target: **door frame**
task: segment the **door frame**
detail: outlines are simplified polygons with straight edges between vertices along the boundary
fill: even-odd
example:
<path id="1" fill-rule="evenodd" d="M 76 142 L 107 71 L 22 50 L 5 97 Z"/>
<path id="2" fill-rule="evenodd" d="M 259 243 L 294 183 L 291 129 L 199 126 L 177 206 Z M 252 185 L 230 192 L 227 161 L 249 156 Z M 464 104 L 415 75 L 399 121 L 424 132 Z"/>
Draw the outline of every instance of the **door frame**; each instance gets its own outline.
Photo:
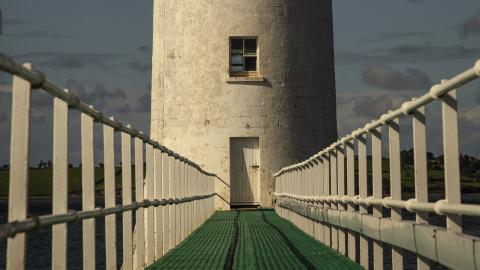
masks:
<path id="1" fill-rule="evenodd" d="M 261 182 L 260 184 L 261 178 L 261 162 L 260 141 L 260 137 L 250 136 L 243 137 L 229 137 L 229 155 L 230 165 L 229 169 L 230 179 L 230 206 L 236 207 L 249 206 L 261 206 Z M 258 171 L 256 185 L 257 186 L 256 191 L 257 194 L 254 194 L 254 199 L 256 196 L 257 201 L 247 202 L 233 202 L 232 200 L 233 190 L 232 185 L 233 187 L 233 170 L 234 166 L 233 163 L 232 154 L 234 150 L 232 146 L 236 139 L 252 139 L 257 141 L 258 160 L 256 166 L 258 166 Z M 256 165 L 252 165 L 252 167 L 254 166 Z"/>

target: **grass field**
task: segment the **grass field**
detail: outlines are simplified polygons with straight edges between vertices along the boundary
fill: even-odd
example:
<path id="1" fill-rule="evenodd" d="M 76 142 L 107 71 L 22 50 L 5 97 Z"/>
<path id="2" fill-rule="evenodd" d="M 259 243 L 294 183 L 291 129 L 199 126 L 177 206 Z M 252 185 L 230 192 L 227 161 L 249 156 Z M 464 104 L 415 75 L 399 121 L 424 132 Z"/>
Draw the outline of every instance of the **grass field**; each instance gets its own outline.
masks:
<path id="1" fill-rule="evenodd" d="M 29 196 L 50 196 L 52 191 L 52 169 L 42 169 L 30 168 Z M 444 174 L 443 170 L 428 170 L 429 191 L 432 193 L 444 193 Z M 69 193 L 81 194 L 81 168 L 69 168 Z M 402 190 L 407 193 L 414 193 L 414 173 L 413 168 L 407 166 L 402 169 Z M 474 178 L 462 174 L 461 180 L 462 186 L 462 193 L 480 193 L 480 182 Z M 6 197 L 8 193 L 9 170 L 0 170 L 0 197 Z M 384 159 L 382 163 L 383 186 L 386 193 L 389 188 L 389 161 Z M 103 179 L 104 175 L 104 169 L 100 167 L 95 167 L 95 177 L 96 181 Z M 371 160 L 367 160 L 367 167 L 369 187 L 371 185 Z M 117 189 L 121 189 L 121 173 L 116 176 L 116 185 Z M 96 190 L 100 192 L 103 191 L 103 183 L 96 184 Z M 132 173 L 134 172 L 134 168 L 132 168 Z M 120 168 L 116 168 L 117 172 Z M 134 179 L 133 174 L 131 179 Z"/>
<path id="2" fill-rule="evenodd" d="M 52 192 L 52 169 L 42 169 L 30 168 L 29 195 L 32 196 L 50 196 Z M 82 175 L 81 168 L 69 168 L 69 180 L 68 187 L 69 193 L 80 194 L 81 192 L 81 181 Z M 0 196 L 4 197 L 7 196 L 8 192 L 9 170 L 0 170 Z M 104 169 L 96 166 L 95 171 L 95 180 L 97 181 L 104 178 Z M 117 189 L 121 187 L 121 174 L 116 176 L 116 185 Z M 103 182 L 96 185 L 96 191 L 103 191 L 104 187 Z M 116 168 L 117 172 L 120 168 Z"/>

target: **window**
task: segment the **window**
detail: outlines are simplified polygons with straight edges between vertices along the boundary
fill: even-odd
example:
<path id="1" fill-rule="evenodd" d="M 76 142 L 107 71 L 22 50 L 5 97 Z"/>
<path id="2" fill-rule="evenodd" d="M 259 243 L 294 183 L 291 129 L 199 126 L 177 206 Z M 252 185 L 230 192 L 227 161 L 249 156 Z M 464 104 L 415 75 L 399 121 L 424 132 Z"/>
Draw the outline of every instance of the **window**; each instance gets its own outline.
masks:
<path id="1" fill-rule="evenodd" d="M 254 77 L 258 76 L 258 58 L 257 51 L 258 53 L 257 38 L 255 37 L 231 37 L 230 40 L 230 76 L 235 77 Z"/>

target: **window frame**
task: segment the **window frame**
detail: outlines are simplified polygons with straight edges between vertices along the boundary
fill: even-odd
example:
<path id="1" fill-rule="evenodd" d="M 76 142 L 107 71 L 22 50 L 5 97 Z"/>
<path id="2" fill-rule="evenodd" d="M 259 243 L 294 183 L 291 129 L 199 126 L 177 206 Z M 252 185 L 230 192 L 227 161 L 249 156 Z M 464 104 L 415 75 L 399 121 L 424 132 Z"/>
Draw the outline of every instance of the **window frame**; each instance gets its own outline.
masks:
<path id="1" fill-rule="evenodd" d="M 231 36 L 229 39 L 229 77 L 259 77 L 259 45 L 257 36 Z M 241 53 L 242 59 L 243 71 L 233 71 L 232 68 L 233 64 L 232 63 L 232 57 L 234 53 L 238 54 Z M 255 39 L 256 43 L 255 53 L 246 53 L 245 41 L 250 39 Z M 250 57 L 256 59 L 255 64 L 257 69 L 254 71 L 246 71 L 245 68 L 246 63 L 245 59 Z M 236 50 L 235 52 L 232 48 L 232 40 L 239 40 L 242 39 L 242 51 Z"/>

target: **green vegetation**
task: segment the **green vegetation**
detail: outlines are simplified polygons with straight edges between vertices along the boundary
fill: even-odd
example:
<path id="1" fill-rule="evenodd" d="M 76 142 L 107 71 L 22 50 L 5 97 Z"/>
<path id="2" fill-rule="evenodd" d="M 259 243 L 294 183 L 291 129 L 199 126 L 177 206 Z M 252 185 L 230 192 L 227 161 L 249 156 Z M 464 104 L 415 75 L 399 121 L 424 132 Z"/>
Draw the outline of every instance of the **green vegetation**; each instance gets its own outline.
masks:
<path id="1" fill-rule="evenodd" d="M 32 168 L 30 169 L 29 190 L 29 196 L 51 196 L 52 192 L 52 169 L 48 168 L 44 169 Z M 81 168 L 69 168 L 69 178 L 68 189 L 70 194 L 81 195 L 81 181 L 82 175 Z M 5 170 L 0 170 L 0 196 L 3 197 L 8 196 L 9 169 Z M 97 194 L 101 194 L 104 188 L 102 179 L 104 178 L 104 169 L 101 167 L 95 167 L 95 178 L 96 182 L 100 182 L 96 186 Z M 121 174 L 117 174 L 116 179 L 116 189 L 121 189 Z M 117 173 L 121 168 L 116 168 Z"/>

